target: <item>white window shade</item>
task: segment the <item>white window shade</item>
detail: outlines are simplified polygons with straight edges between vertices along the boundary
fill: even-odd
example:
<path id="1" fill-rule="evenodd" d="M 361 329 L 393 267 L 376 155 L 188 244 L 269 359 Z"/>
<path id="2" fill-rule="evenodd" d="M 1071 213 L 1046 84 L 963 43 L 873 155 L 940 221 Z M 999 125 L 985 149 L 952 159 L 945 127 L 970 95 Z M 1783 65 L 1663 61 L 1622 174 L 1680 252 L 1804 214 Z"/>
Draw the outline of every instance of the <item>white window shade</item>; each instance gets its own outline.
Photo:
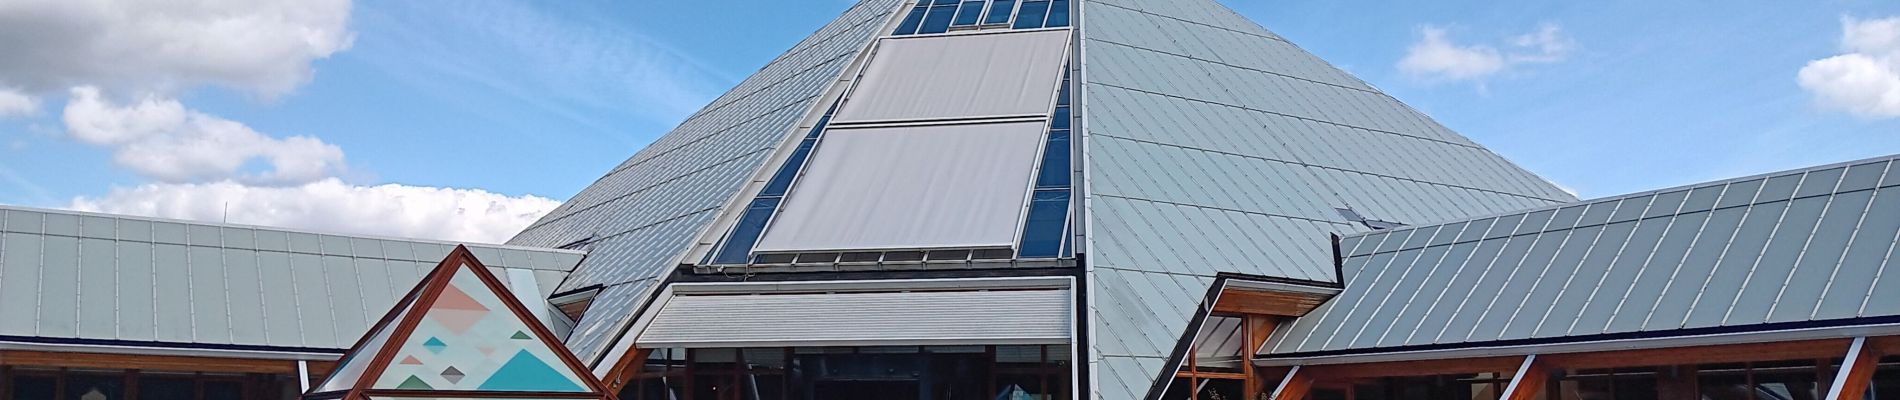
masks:
<path id="1" fill-rule="evenodd" d="M 944 119 L 1001 116 L 1048 115 L 1068 52 L 1069 30 L 963 35 L 888 38 L 883 40 L 855 90 L 839 112 L 834 123 L 876 121 Z"/>
<path id="2" fill-rule="evenodd" d="M 767 253 L 854 250 L 1013 247 L 1043 138 L 1044 121 L 1007 123 L 844 129 L 829 129 L 814 156 L 754 251 Z"/>
<path id="3" fill-rule="evenodd" d="M 922 345 L 997 345 L 1068 344 L 1072 335 L 1073 295 L 1068 289 L 1042 290 L 962 291 L 676 296 L 665 302 L 636 340 L 640 348 L 731 348 L 760 347 Z"/>

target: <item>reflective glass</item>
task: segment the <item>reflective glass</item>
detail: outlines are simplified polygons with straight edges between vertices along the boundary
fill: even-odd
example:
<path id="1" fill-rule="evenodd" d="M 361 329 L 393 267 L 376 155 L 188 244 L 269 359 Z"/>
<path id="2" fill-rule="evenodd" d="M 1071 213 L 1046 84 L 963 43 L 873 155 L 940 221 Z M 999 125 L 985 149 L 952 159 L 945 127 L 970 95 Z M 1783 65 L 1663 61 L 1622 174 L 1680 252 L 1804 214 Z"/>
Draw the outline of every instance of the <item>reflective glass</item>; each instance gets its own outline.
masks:
<path id="1" fill-rule="evenodd" d="M 817 141 L 810 139 L 802 140 L 799 145 L 781 168 L 761 191 L 759 196 L 765 197 L 784 196 L 788 190 L 793 180 L 798 174 L 798 170 L 804 163 Z"/>
<path id="2" fill-rule="evenodd" d="M 1067 188 L 1071 182 L 1071 132 L 1067 130 L 1057 130 L 1049 132 L 1049 139 L 1045 149 L 1037 183 L 1037 188 Z"/>
<path id="3" fill-rule="evenodd" d="M 921 34 L 930 34 L 947 32 L 952 22 L 955 13 L 958 7 L 954 3 L 947 5 L 939 5 L 931 7 L 930 11 L 926 16 L 919 32 Z"/>
<path id="4" fill-rule="evenodd" d="M 1009 22 L 1015 8 L 1015 0 L 994 0 L 984 20 L 984 24 L 1001 24 Z"/>
<path id="5" fill-rule="evenodd" d="M 914 7 L 900 24 L 893 34 L 896 35 L 906 35 L 915 34 L 921 25 L 928 8 L 928 7 L 920 5 L 921 6 Z"/>
<path id="6" fill-rule="evenodd" d="M 1047 15 L 1049 4 L 1048 0 L 1030 0 L 1024 2 L 1012 27 L 1015 29 L 1031 29 L 1043 27 L 1043 23 Z"/>
<path id="7" fill-rule="evenodd" d="M 748 208 L 739 221 L 734 231 L 729 237 L 726 244 L 714 261 L 720 264 L 743 264 L 747 262 L 750 251 L 759 238 L 779 202 L 777 198 L 756 199 Z"/>
<path id="8" fill-rule="evenodd" d="M 977 24 L 982 16 L 982 12 L 984 5 L 984 0 L 966 0 L 962 4 L 958 13 L 953 23 L 954 26 L 968 26 Z"/>
<path id="9" fill-rule="evenodd" d="M 1038 191 L 1033 195 L 1028 217 L 1022 236 L 1019 255 L 1025 258 L 1047 258 L 1059 255 L 1061 242 L 1063 238 L 1067 224 L 1070 199 L 1067 189 L 1055 191 Z"/>
<path id="10" fill-rule="evenodd" d="M 1069 9 L 1068 0 L 1056 0 L 1051 3 L 1048 19 L 1044 27 L 1065 27 L 1069 25 Z"/>

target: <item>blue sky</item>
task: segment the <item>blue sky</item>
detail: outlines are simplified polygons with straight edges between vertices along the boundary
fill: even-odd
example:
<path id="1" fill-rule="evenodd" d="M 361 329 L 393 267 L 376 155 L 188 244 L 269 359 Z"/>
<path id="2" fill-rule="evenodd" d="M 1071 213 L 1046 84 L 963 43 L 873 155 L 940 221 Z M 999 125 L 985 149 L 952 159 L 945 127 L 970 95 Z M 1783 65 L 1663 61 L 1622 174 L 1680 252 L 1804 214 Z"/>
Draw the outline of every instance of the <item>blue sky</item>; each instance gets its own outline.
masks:
<path id="1" fill-rule="evenodd" d="M 109 57 L 129 46 L 80 41 L 100 57 L 46 57 L 40 64 L 0 62 L 0 203 L 207 219 L 243 215 L 241 222 L 413 236 L 448 236 L 494 241 L 566 198 L 847 7 L 848 1 L 740 1 L 708 9 L 702 2 L 441 0 L 363 2 L 290 0 L 235 11 L 267 15 L 319 3 L 328 8 L 285 15 L 331 15 L 342 18 L 258 19 L 328 35 L 242 33 L 265 57 L 225 59 L 229 52 L 145 58 Z M 1512 2 L 1226 1 L 1236 10 L 1507 157 L 1587 198 L 1900 152 L 1900 83 L 1880 80 L 1900 73 L 1900 39 L 1885 41 L 1879 19 L 1900 16 L 1900 3 L 1866 0 L 1806 2 L 1750 2 L 1713 7 L 1705 2 Z M 489 210 L 488 227 L 386 229 L 328 225 L 320 217 L 284 215 L 335 212 L 334 206 L 261 204 L 276 199 L 358 199 L 384 215 L 402 215 L 404 208 L 371 203 L 435 196 Z M 1799 76 L 1811 62 L 1852 53 L 1866 56 L 1875 79 L 1802 83 Z M 74 17 L 69 26 L 81 31 L 123 29 L 169 40 L 229 41 L 230 31 L 146 32 L 129 22 Z M 192 161 L 191 144 L 255 150 L 188 169 L 153 170 L 152 163 Z M 139 137 L 129 110 L 185 115 L 178 124 Z M 0 53 L 30 52 L 39 37 L 0 27 Z M 271 158 L 292 147 L 335 149 L 336 158 Z M 1866 23 L 1868 43 L 1844 43 L 1846 21 Z M 84 133 L 70 122 L 104 115 L 118 121 Z M 196 140 L 208 132 L 230 132 L 231 124 L 247 129 L 227 140 Z M 101 87 L 99 98 L 77 98 L 71 87 Z M 136 148 L 168 139 L 175 154 Z M 464 224 L 451 215 L 408 224 Z M 1843 104 L 1854 99 L 1895 102 L 1892 106 Z M 30 100 L 8 111 L 8 92 Z M 0 26 L 34 17 L 0 14 Z"/>

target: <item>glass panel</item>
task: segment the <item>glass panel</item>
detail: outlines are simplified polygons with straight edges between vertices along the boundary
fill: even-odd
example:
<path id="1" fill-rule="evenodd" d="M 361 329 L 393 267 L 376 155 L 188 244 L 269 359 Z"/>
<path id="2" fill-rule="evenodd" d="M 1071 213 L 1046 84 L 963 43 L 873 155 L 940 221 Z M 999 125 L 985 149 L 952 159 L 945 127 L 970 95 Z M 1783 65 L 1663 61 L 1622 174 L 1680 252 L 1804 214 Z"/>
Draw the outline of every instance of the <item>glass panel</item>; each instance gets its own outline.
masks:
<path id="1" fill-rule="evenodd" d="M 1788 203 L 1784 201 L 1758 205 L 1746 209 L 1747 216 L 1734 234 L 1730 244 L 1712 273 L 1695 307 L 1688 316 L 1684 326 L 1691 328 L 1715 326 L 1721 323 L 1740 291 L 1743 283 L 1748 277 Z"/>
<path id="2" fill-rule="evenodd" d="M 986 24 L 1001 24 L 1010 22 L 1010 19 L 1013 14 L 1015 7 L 1015 0 L 994 0 L 983 23 Z"/>
<path id="3" fill-rule="evenodd" d="M 1845 168 L 1834 168 L 1826 170 L 1810 172 L 1804 180 L 1795 195 L 1796 198 L 1832 193 L 1839 183 Z"/>
<path id="4" fill-rule="evenodd" d="M 12 387 L 7 389 L 11 391 L 11 398 L 20 400 L 37 399 L 54 399 L 58 391 L 58 383 L 57 378 L 49 376 L 21 375 L 14 375 L 11 380 Z"/>
<path id="5" fill-rule="evenodd" d="M 920 5 L 911 10 L 893 33 L 895 35 L 906 35 L 915 34 L 920 26 L 925 15 L 928 10 L 928 7 Z"/>
<path id="6" fill-rule="evenodd" d="M 1663 289 L 1678 268 L 1699 231 L 1709 217 L 1710 212 L 1698 212 L 1673 217 L 1674 222 L 1645 265 L 1633 285 L 1629 286 L 1626 297 L 1608 329 L 1612 332 L 1624 332 L 1641 330 L 1644 322 L 1655 307 Z M 1626 258 L 1632 254 L 1625 253 Z"/>
<path id="7" fill-rule="evenodd" d="M 220 381 L 208 381 L 203 384 L 205 390 L 203 400 L 242 400 L 245 398 L 244 393 L 244 385 L 242 382 Z"/>
<path id="8" fill-rule="evenodd" d="M 1769 178 L 1766 182 L 1756 200 L 1756 202 L 1765 202 L 1790 199 L 1794 192 L 1796 187 L 1800 185 L 1803 175 L 1797 173 Z"/>
<path id="9" fill-rule="evenodd" d="M 734 231 L 728 238 L 726 244 L 714 261 L 720 264 L 745 264 L 749 258 L 750 251 L 759 238 L 780 199 L 768 198 L 755 200 L 739 220 Z"/>
<path id="10" fill-rule="evenodd" d="M 64 377 L 65 383 L 64 392 L 67 400 L 113 400 L 124 399 L 124 377 L 115 375 L 69 374 Z M 30 397 L 15 397 L 15 399 L 22 400 L 32 399 Z"/>
<path id="11" fill-rule="evenodd" d="M 1042 164 L 1039 171 L 1037 188 L 1066 188 L 1070 186 L 1072 173 L 1071 156 L 1071 132 L 1067 130 L 1054 130 L 1049 133 L 1049 138 L 1044 151 Z"/>
<path id="12" fill-rule="evenodd" d="M 99 217 L 93 216 L 87 216 L 82 218 L 82 235 L 88 237 L 108 239 L 115 239 L 116 220 L 112 218 Z"/>
<path id="13" fill-rule="evenodd" d="M 1489 230 L 1492 224 L 1496 219 L 1490 218 L 1481 220 L 1473 221 L 1467 227 L 1463 229 L 1459 236 L 1457 237 L 1456 242 L 1462 242 L 1478 240 Z"/>
<path id="14" fill-rule="evenodd" d="M 1459 307 L 1454 306 L 1462 300 L 1472 296 L 1472 289 L 1483 277 L 1488 276 L 1488 268 L 1504 245 L 1504 240 L 1490 240 L 1476 243 L 1475 249 L 1459 267 L 1458 274 L 1449 284 L 1437 303 L 1446 305 L 1442 307 L 1434 307 L 1422 320 L 1415 332 L 1406 339 L 1406 343 L 1428 343 L 1434 341 L 1442 330 L 1427 328 L 1447 326 L 1445 321 L 1453 318 Z M 1472 244 L 1462 244 L 1454 247 L 1475 246 Z"/>
<path id="15" fill-rule="evenodd" d="M 1044 27 L 1064 27 L 1069 26 L 1069 0 L 1054 0 L 1051 4 L 1047 21 Z"/>
<path id="16" fill-rule="evenodd" d="M 1452 243 L 1456 237 L 1461 236 L 1463 230 L 1467 227 L 1468 223 L 1460 222 L 1461 223 L 1449 224 L 1440 229 L 1440 232 L 1433 237 L 1426 246 L 1438 246 Z"/>
<path id="17" fill-rule="evenodd" d="M 958 13 L 953 22 L 953 26 L 968 26 L 977 24 L 982 16 L 982 12 L 985 2 L 982 0 L 966 0 L 962 4 Z"/>
<path id="18" fill-rule="evenodd" d="M 1049 4 L 1048 0 L 1028 0 L 1023 3 L 1013 26 L 1014 29 L 1030 29 L 1043 27 L 1044 21 L 1047 15 Z"/>
<path id="19" fill-rule="evenodd" d="M 1034 195 L 1020 245 L 1020 256 L 1024 258 L 1047 258 L 1059 255 L 1060 245 L 1067 227 L 1070 196 L 1067 190 L 1059 191 L 1038 191 Z"/>
<path id="20" fill-rule="evenodd" d="M 1520 237 L 1515 239 L 1534 239 L 1534 244 L 1529 252 L 1521 259 L 1500 259 L 1498 266 L 1512 269 L 1512 274 L 1494 302 L 1471 335 L 1472 340 L 1500 338 L 1506 326 L 1519 312 L 1525 305 L 1524 301 L 1538 281 L 1544 277 L 1556 252 L 1572 232 L 1554 232 L 1546 234 Z"/>
<path id="21" fill-rule="evenodd" d="M 771 197 L 784 196 L 815 145 L 816 140 L 808 139 L 802 141 L 794 151 L 759 194 L 762 197 Z"/>
<path id="22" fill-rule="evenodd" d="M 919 32 L 921 34 L 931 34 L 947 32 L 953 20 L 954 15 L 958 7 L 953 3 L 948 5 L 937 5 L 932 7 L 927 15 Z"/>

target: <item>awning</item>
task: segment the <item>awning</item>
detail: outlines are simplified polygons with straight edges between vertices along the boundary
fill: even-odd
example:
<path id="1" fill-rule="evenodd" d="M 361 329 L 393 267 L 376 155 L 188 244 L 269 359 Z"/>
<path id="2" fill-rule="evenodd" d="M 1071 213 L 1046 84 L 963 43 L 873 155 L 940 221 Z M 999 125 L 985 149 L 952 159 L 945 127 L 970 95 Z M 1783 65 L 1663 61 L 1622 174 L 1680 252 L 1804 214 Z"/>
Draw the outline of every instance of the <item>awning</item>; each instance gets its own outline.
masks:
<path id="1" fill-rule="evenodd" d="M 636 340 L 640 348 L 711 348 L 824 346 L 1068 344 L 1071 338 L 1075 305 L 1068 278 L 990 279 L 916 281 L 876 281 L 865 283 L 752 284 L 748 294 L 744 284 L 676 285 Z"/>

